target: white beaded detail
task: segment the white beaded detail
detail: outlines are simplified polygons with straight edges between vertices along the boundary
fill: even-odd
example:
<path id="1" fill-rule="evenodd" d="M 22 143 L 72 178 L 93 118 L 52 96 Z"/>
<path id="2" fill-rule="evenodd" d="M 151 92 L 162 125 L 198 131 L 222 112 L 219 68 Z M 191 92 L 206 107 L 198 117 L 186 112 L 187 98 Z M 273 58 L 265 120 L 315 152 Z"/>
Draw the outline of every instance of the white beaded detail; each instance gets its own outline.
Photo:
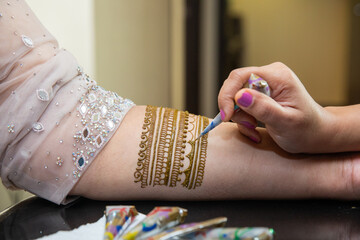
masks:
<path id="1" fill-rule="evenodd" d="M 33 40 L 30 38 L 24 35 L 21 36 L 23 42 L 25 45 L 26 46 L 30 48 L 33 48 L 34 46 Z"/>
<path id="2" fill-rule="evenodd" d="M 15 125 L 11 123 L 12 124 L 10 124 L 7 126 L 9 134 L 10 133 L 14 133 L 15 131 Z"/>
<path id="3" fill-rule="evenodd" d="M 44 126 L 41 124 L 43 123 L 37 122 L 33 124 L 32 128 L 34 132 L 42 132 L 44 130 Z"/>
<path id="4" fill-rule="evenodd" d="M 97 85 L 93 85 L 88 88 L 88 90 L 80 99 L 80 104 L 77 109 L 78 113 L 77 116 L 78 116 L 83 127 L 74 134 L 74 152 L 72 153 L 72 157 L 74 165 L 73 174 L 73 178 L 79 178 L 84 168 L 89 162 L 90 158 L 94 157 L 104 144 L 109 140 L 109 136 L 115 129 L 118 124 L 120 124 L 126 113 L 131 107 L 135 105 L 132 101 L 123 98 L 112 92 L 105 90 Z M 78 69 L 79 73 L 85 77 L 91 84 L 92 80 L 88 76 L 83 74 L 80 69 Z"/>
<path id="5" fill-rule="evenodd" d="M 37 89 L 36 92 L 38 99 L 42 101 L 49 101 L 50 97 L 49 99 L 49 95 L 48 92 L 44 89 Z"/>

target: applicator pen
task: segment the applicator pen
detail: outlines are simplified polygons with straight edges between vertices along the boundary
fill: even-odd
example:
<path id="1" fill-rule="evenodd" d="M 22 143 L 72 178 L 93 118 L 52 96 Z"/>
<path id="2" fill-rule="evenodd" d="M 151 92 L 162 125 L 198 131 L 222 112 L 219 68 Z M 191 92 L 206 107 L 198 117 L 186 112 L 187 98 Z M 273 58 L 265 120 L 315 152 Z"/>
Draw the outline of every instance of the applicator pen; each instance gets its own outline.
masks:
<path id="1" fill-rule="evenodd" d="M 252 73 L 248 81 L 250 90 L 251 89 L 254 89 L 267 95 L 268 96 L 270 96 L 271 95 L 270 88 L 267 82 L 263 79 L 255 74 Z M 195 140 L 195 141 L 199 139 L 203 136 L 222 123 L 221 114 L 222 113 L 218 113 L 214 118 L 212 121 Z M 235 104 L 234 110 L 238 109 L 239 107 Z"/>

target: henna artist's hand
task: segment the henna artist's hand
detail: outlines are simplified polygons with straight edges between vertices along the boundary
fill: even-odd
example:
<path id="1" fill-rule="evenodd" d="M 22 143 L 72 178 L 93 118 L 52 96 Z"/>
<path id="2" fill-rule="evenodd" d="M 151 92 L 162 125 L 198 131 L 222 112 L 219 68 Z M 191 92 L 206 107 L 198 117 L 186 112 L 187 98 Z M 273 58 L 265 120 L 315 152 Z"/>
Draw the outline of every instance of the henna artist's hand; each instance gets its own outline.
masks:
<path id="1" fill-rule="evenodd" d="M 326 144 L 321 144 L 325 141 L 331 141 L 331 135 L 329 131 L 329 126 L 332 121 L 332 114 L 319 105 L 314 101 L 293 71 L 285 65 L 281 63 L 274 63 L 266 66 L 242 68 L 232 71 L 224 83 L 221 89 L 218 97 L 219 107 L 222 113 L 224 121 L 232 120 L 237 123 L 240 132 L 247 136 L 255 142 L 261 142 L 261 136 L 255 128 L 258 120 L 264 123 L 270 135 L 277 144 L 286 151 L 294 153 L 301 152 L 327 152 L 336 151 L 327 148 Z M 262 78 L 267 81 L 272 91 L 271 98 L 257 91 L 243 87 L 248 80 L 251 73 L 257 74 Z M 240 108 L 234 113 L 234 101 Z"/>

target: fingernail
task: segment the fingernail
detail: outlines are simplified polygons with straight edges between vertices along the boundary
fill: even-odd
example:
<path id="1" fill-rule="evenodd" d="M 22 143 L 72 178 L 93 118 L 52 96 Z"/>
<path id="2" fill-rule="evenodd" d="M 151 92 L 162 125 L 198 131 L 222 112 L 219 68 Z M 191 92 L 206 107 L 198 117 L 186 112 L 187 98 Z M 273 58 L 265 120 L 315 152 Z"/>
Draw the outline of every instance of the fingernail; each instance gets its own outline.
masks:
<path id="1" fill-rule="evenodd" d="M 253 142 L 258 143 L 260 142 L 260 140 L 254 137 L 250 136 L 249 135 L 249 140 L 250 138 Z"/>
<path id="2" fill-rule="evenodd" d="M 256 126 L 255 126 L 249 122 L 245 121 L 240 121 L 239 123 L 247 128 L 251 129 L 255 129 Z"/>
<path id="3" fill-rule="evenodd" d="M 221 108 L 220 113 L 222 122 L 223 120 L 224 122 L 225 117 L 225 113 Z"/>
<path id="4" fill-rule="evenodd" d="M 237 101 L 237 103 L 244 107 L 249 107 L 251 105 L 252 101 L 252 95 L 250 93 L 246 92 L 245 91 Z"/>

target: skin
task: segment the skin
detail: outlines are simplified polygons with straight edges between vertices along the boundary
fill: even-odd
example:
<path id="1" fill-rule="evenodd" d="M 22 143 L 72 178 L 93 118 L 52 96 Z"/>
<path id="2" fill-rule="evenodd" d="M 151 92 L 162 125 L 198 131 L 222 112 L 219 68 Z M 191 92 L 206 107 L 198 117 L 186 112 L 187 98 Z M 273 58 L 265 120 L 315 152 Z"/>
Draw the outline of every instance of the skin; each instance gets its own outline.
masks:
<path id="1" fill-rule="evenodd" d="M 189 190 L 179 185 L 173 188 L 161 186 L 141 188 L 139 184 L 134 183 L 134 173 L 138 157 L 139 144 L 145 110 L 145 106 L 136 106 L 128 113 L 114 136 L 94 161 L 73 189 L 71 194 L 78 195 L 93 199 L 104 200 L 124 200 L 147 199 L 178 200 L 242 199 L 315 198 L 359 199 L 360 169 L 360 157 L 359 153 L 334 154 L 328 155 L 290 154 L 282 150 L 272 139 L 264 129 L 257 129 L 262 139 L 261 143 L 256 144 L 238 132 L 235 123 L 225 123 L 210 132 L 208 139 L 208 155 L 206 164 L 204 181 L 200 187 L 193 190 Z"/>
<path id="2" fill-rule="evenodd" d="M 240 132 L 249 137 L 256 140 L 255 142 L 260 142 L 262 137 L 257 130 L 248 127 L 242 122 L 247 122 L 252 125 L 256 125 L 256 119 L 264 123 L 269 134 L 278 145 L 286 151 L 293 153 L 326 153 L 335 152 L 360 151 L 360 128 L 358 127 L 360 122 L 360 105 L 347 106 L 341 107 L 322 107 L 314 101 L 293 71 L 285 65 L 281 63 L 275 63 L 261 67 L 250 67 L 233 70 L 225 81 L 221 89 L 218 97 L 219 107 L 225 114 L 224 121 L 232 120 L 238 124 Z M 272 90 L 271 98 L 254 90 L 243 88 L 251 73 L 255 73 L 267 81 Z M 243 106 L 237 102 L 246 93 L 252 95 L 252 103 L 248 106 Z M 235 113 L 233 112 L 234 102 L 239 106 L 241 110 Z"/>

